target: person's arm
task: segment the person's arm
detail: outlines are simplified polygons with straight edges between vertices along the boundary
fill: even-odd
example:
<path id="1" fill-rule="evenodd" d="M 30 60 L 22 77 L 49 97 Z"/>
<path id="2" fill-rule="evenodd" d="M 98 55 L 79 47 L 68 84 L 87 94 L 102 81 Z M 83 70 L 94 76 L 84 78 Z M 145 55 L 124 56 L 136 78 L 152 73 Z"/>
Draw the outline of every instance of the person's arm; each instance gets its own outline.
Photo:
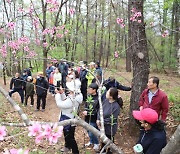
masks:
<path id="1" fill-rule="evenodd" d="M 64 100 L 63 101 L 61 95 L 63 94 L 57 93 L 55 96 L 56 103 L 59 108 L 63 108 L 66 109 L 67 108 L 71 108 L 72 106 L 72 101 L 68 99 Z"/>
<path id="2" fill-rule="evenodd" d="M 138 104 L 139 104 L 139 109 L 142 110 L 143 109 L 144 99 L 144 95 L 145 93 L 144 90 L 140 97 Z"/>
<path id="3" fill-rule="evenodd" d="M 13 77 L 10 82 L 10 89 L 12 89 L 14 81 Z"/>
<path id="4" fill-rule="evenodd" d="M 131 87 L 124 86 L 119 83 L 120 82 L 114 81 L 117 82 L 117 89 L 125 91 L 130 91 L 131 89 Z"/>
<path id="5" fill-rule="evenodd" d="M 165 142 L 165 141 L 157 139 L 154 139 L 153 141 L 148 148 L 146 152 L 146 154 L 160 154 L 160 153 L 162 149 L 165 145 L 164 146 Z"/>
<path id="6" fill-rule="evenodd" d="M 164 96 L 162 100 L 161 106 L 162 108 L 161 116 L 161 120 L 165 121 L 166 119 L 169 108 L 169 105 L 167 96 Z"/>

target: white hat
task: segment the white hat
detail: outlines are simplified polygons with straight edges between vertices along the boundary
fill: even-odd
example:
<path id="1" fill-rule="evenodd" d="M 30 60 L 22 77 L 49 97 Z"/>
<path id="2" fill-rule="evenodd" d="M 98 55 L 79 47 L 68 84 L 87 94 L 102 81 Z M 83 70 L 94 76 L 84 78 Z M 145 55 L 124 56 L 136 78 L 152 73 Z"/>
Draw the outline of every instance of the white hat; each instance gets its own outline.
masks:
<path id="1" fill-rule="evenodd" d="M 87 65 L 95 65 L 95 63 L 93 62 L 91 62 Z"/>
<path id="2" fill-rule="evenodd" d="M 30 76 L 28 76 L 27 79 L 32 80 L 32 77 Z"/>
<path id="3" fill-rule="evenodd" d="M 71 79 L 75 78 L 74 77 L 74 75 L 72 74 L 67 76 L 68 77 Z"/>
<path id="4" fill-rule="evenodd" d="M 73 80 L 75 81 L 66 82 L 66 84 L 67 88 L 71 91 L 76 91 L 80 92 L 81 82 L 78 80 Z"/>

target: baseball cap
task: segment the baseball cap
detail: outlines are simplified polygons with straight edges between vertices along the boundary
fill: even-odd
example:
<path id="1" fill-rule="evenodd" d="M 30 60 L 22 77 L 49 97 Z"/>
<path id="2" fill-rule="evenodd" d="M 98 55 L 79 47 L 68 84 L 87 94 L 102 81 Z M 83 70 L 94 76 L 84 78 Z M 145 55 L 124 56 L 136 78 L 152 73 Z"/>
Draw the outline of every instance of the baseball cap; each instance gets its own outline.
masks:
<path id="1" fill-rule="evenodd" d="M 93 62 L 91 62 L 87 65 L 95 65 L 95 63 Z"/>
<path id="2" fill-rule="evenodd" d="M 89 86 L 89 88 L 95 89 L 98 90 L 98 85 L 95 83 L 91 83 Z"/>
<path id="3" fill-rule="evenodd" d="M 153 124 L 157 122 L 158 120 L 158 115 L 156 111 L 150 108 L 146 108 L 140 111 L 135 111 L 134 109 L 133 113 L 133 117 L 138 120 L 142 120 L 146 121 L 151 124 Z"/>

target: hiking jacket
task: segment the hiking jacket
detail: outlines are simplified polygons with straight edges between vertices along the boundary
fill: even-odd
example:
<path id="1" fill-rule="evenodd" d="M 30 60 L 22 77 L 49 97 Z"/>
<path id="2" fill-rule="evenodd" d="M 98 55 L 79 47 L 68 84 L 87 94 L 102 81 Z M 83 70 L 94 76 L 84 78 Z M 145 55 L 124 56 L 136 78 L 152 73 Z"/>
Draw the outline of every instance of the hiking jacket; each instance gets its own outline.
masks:
<path id="1" fill-rule="evenodd" d="M 158 114 L 159 115 L 159 119 L 163 120 L 164 122 L 166 119 L 169 108 L 169 105 L 167 96 L 162 90 L 158 89 L 158 90 L 155 95 L 156 96 L 153 96 L 151 103 L 149 103 L 148 94 L 149 90 L 147 89 L 145 89 L 142 93 L 140 97 L 139 104 L 139 106 L 143 106 L 143 108 L 151 108 L 155 110 Z"/>
<path id="2" fill-rule="evenodd" d="M 47 95 L 47 91 L 49 87 L 49 83 L 47 81 L 44 77 L 40 77 L 42 78 L 37 78 L 36 82 L 35 86 L 36 84 L 36 91 L 37 95 L 42 96 L 43 95 Z"/>
<path id="3" fill-rule="evenodd" d="M 104 102 L 103 100 L 103 116 L 104 120 L 105 134 L 108 135 L 114 136 L 117 131 L 118 121 L 118 116 L 120 113 L 120 107 L 118 103 L 116 102 L 110 103 L 108 99 L 107 98 Z M 98 111 L 98 114 L 97 119 L 100 120 L 100 114 Z"/>
<path id="4" fill-rule="evenodd" d="M 10 89 L 12 89 L 14 85 L 14 89 L 22 89 L 24 85 L 24 83 L 23 79 L 19 77 L 17 78 L 13 77 L 10 82 Z"/>
<path id="5" fill-rule="evenodd" d="M 34 85 L 33 82 L 28 82 L 27 80 L 26 87 L 26 96 L 30 96 L 34 94 L 35 93 L 34 89 Z"/>
<path id="6" fill-rule="evenodd" d="M 143 148 L 143 153 L 146 154 L 160 154 L 161 150 L 165 147 L 166 143 L 166 134 L 165 130 L 160 130 L 153 128 L 151 129 L 147 131 L 146 131 L 143 129 L 140 130 L 140 137 L 138 143 L 139 144 L 141 144 Z"/>
<path id="7" fill-rule="evenodd" d="M 92 97 L 92 102 L 87 102 L 86 100 L 85 105 L 85 109 L 87 112 L 87 116 L 85 116 L 85 121 L 88 123 L 92 123 L 90 122 L 96 123 L 98 110 L 99 110 L 99 106 L 98 95 L 97 94 L 95 95 L 88 95 Z"/>
<path id="8" fill-rule="evenodd" d="M 75 98 L 72 97 L 74 96 L 69 95 L 66 97 L 65 93 L 59 94 L 61 93 L 57 93 L 55 96 L 56 103 L 58 107 L 59 107 L 61 111 L 60 112 L 60 117 L 61 115 L 61 114 L 66 116 L 72 119 L 74 118 L 75 114 L 74 112 L 73 114 L 73 108 L 74 106 L 74 111 L 75 111 L 77 115 L 78 108 L 81 103 L 82 103 L 83 97 L 81 93 L 76 94 Z"/>

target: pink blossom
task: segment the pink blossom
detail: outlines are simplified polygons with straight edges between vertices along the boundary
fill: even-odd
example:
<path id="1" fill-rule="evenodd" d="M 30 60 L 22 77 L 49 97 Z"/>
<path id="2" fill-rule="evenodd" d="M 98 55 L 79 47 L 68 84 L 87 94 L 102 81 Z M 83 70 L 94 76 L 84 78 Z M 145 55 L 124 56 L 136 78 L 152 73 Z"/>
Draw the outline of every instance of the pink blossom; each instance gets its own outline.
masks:
<path id="1" fill-rule="evenodd" d="M 24 12 L 24 9 L 20 7 L 19 9 L 18 7 L 18 12 L 22 12 L 20 13 Z"/>
<path id="2" fill-rule="evenodd" d="M 71 9 L 70 7 L 69 12 L 72 16 L 75 12 L 76 11 L 72 8 Z"/>
<path id="3" fill-rule="evenodd" d="M 6 50 L 7 47 L 4 43 L 0 49 L 0 53 L 2 54 L 2 57 L 6 57 L 7 55 L 7 48 Z"/>
<path id="4" fill-rule="evenodd" d="M 36 44 L 39 45 L 40 45 L 40 40 L 38 39 L 36 39 Z"/>
<path id="5" fill-rule="evenodd" d="M 136 8 L 132 8 L 131 11 L 132 12 L 136 12 Z"/>
<path id="6" fill-rule="evenodd" d="M 65 35 L 62 34 L 56 34 L 56 37 L 61 38 Z"/>
<path id="7" fill-rule="evenodd" d="M 11 0 L 7 0 L 7 1 L 10 5 L 11 1 Z"/>
<path id="8" fill-rule="evenodd" d="M 114 56 L 116 58 L 120 57 L 119 56 L 118 51 L 115 51 Z"/>
<path id="9" fill-rule="evenodd" d="M 116 22 L 119 24 L 123 23 L 124 20 L 122 18 L 118 18 L 117 17 Z"/>
<path id="10" fill-rule="evenodd" d="M 162 35 L 162 37 L 165 37 L 169 35 L 168 29 L 167 31 L 166 29 Z"/>
<path id="11" fill-rule="evenodd" d="M 23 150 L 22 148 L 20 149 L 10 149 L 10 154 L 28 154 L 29 150 Z"/>
<path id="12" fill-rule="evenodd" d="M 9 29 L 12 30 L 15 28 L 15 22 L 10 22 L 7 24 Z"/>
<path id="13" fill-rule="evenodd" d="M 53 143 L 57 143 L 59 137 L 60 137 L 58 133 L 53 133 L 49 136 L 48 140 L 49 138 L 49 143 L 52 144 Z"/>
<path id="14" fill-rule="evenodd" d="M 28 127 L 29 131 L 28 136 L 35 136 L 39 133 L 41 132 L 41 125 L 39 124 L 33 124 L 33 125 Z"/>
<path id="15" fill-rule="evenodd" d="M 141 23 L 141 20 L 138 20 L 138 23 Z"/>
<path id="16" fill-rule="evenodd" d="M 21 44 L 29 44 L 30 42 L 30 41 L 28 37 L 25 36 L 20 38 L 19 37 L 18 42 Z"/>
<path id="17" fill-rule="evenodd" d="M 24 50 L 28 52 L 29 51 L 29 47 L 27 45 L 26 47 L 25 45 Z"/>
<path id="18" fill-rule="evenodd" d="M 36 19 L 33 19 L 33 24 L 36 29 L 39 28 L 39 22 L 38 18 L 34 18 Z"/>
<path id="19" fill-rule="evenodd" d="M 46 0 L 46 3 L 50 4 L 54 4 L 54 0 Z"/>
<path id="20" fill-rule="evenodd" d="M 43 44 L 43 47 L 47 47 L 48 45 L 47 41 L 46 43 L 45 41 Z"/>
<path id="21" fill-rule="evenodd" d="M 123 28 L 125 27 L 125 26 L 124 22 L 123 24 L 120 25 L 122 29 Z"/>
<path id="22" fill-rule="evenodd" d="M 48 9 L 50 12 L 57 12 L 58 10 L 58 8 L 56 7 L 52 7 Z"/>
<path id="23" fill-rule="evenodd" d="M 31 58 L 37 56 L 37 53 L 34 51 L 29 51 L 29 55 L 27 55 Z"/>
<path id="24" fill-rule="evenodd" d="M 4 136 L 6 136 L 6 127 L 5 126 L 1 126 L 0 129 L 0 140 L 4 140 Z"/>
<path id="25" fill-rule="evenodd" d="M 44 130 L 42 134 L 48 136 L 51 134 L 52 130 L 52 128 L 48 125 L 44 125 L 41 127 L 45 129 Z"/>
<path id="26" fill-rule="evenodd" d="M 3 28 L 0 28 L 0 33 L 4 33 L 5 32 Z"/>
<path id="27" fill-rule="evenodd" d="M 61 25 L 63 26 L 59 27 L 63 30 L 65 27 L 65 25 Z"/>
<path id="28" fill-rule="evenodd" d="M 37 144 L 39 144 L 43 138 L 45 136 L 41 133 L 36 137 L 35 142 Z"/>
<path id="29" fill-rule="evenodd" d="M 67 30 L 63 33 L 66 35 L 69 31 Z"/>
<path id="30" fill-rule="evenodd" d="M 56 59 L 52 59 L 51 62 L 56 63 L 59 61 Z"/>

